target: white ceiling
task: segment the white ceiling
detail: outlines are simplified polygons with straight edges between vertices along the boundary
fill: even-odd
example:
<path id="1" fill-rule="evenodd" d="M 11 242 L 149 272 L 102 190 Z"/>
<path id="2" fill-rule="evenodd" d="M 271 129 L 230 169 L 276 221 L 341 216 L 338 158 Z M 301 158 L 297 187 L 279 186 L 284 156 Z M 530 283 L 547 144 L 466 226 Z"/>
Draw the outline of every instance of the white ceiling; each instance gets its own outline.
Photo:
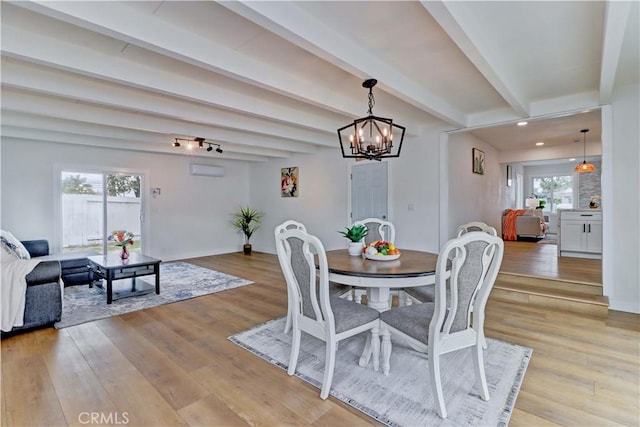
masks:
<path id="1" fill-rule="evenodd" d="M 544 140 L 546 145 L 567 143 L 581 137 L 580 128 L 590 128 L 589 138 L 600 138 L 599 106 L 609 103 L 614 84 L 638 82 L 639 68 L 638 2 L 568 1 L 455 1 L 317 1 L 239 2 L 185 1 L 103 2 L 75 1 L 39 2 L 2 0 L 2 136 L 6 138 L 104 146 L 145 151 L 187 153 L 170 145 L 177 138 L 203 137 L 222 146 L 224 154 L 196 150 L 195 155 L 254 161 L 315 152 L 326 147 L 338 151 L 336 129 L 367 113 L 367 91 L 360 85 L 365 78 L 377 78 L 374 113 L 406 126 L 409 134 L 416 135 L 429 126 L 445 124 L 445 129 L 473 129 L 473 133 L 501 151 L 529 147 L 532 141 Z M 528 117 L 529 125 L 520 129 L 511 122 Z"/>

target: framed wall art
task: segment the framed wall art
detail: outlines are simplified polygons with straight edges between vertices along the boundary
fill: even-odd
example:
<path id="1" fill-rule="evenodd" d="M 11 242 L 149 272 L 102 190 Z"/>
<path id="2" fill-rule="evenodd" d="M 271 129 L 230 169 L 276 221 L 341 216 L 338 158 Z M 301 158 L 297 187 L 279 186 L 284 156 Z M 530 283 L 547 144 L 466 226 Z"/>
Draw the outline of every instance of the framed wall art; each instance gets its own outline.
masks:
<path id="1" fill-rule="evenodd" d="M 281 168 L 281 197 L 298 197 L 299 193 L 299 182 L 298 167 L 289 167 L 287 168 Z"/>
<path id="2" fill-rule="evenodd" d="M 512 169 L 510 165 L 507 165 L 506 168 L 506 183 L 507 187 L 511 187 L 512 185 L 513 178 L 512 177 Z"/>
<path id="3" fill-rule="evenodd" d="M 473 147 L 472 152 L 472 171 L 477 174 L 484 175 L 485 161 L 485 154 L 483 151 Z"/>

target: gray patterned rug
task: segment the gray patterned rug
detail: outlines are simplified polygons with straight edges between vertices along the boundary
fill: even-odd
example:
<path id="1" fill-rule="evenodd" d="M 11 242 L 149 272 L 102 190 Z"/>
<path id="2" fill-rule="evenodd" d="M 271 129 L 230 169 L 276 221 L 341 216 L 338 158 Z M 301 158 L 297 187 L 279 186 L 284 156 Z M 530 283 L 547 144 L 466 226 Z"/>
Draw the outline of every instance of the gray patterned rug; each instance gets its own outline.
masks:
<path id="1" fill-rule="evenodd" d="M 64 289 L 63 308 L 61 321 L 55 324 L 55 328 L 59 329 L 87 322 L 174 302 L 238 287 L 254 283 L 250 281 L 184 262 L 160 263 L 160 294 L 150 293 L 146 295 L 135 296 L 114 300 L 111 305 L 106 305 L 106 294 L 104 289 L 97 287 L 89 288 L 88 285 L 68 287 Z M 147 276 L 138 279 L 154 283 L 154 276 Z"/>
<path id="2" fill-rule="evenodd" d="M 402 342 L 394 339 L 391 360 L 391 373 L 387 376 L 373 370 L 372 365 L 361 369 L 357 363 L 364 344 L 363 334 L 339 342 L 334 377 L 330 394 L 384 424 L 392 426 L 503 426 L 507 425 L 531 355 L 532 349 L 488 338 L 488 348 L 485 352 L 485 368 L 491 400 L 485 402 L 480 398 L 470 349 L 451 353 L 441 357 L 442 382 L 449 417 L 443 420 L 437 415 L 429 382 L 426 356 L 412 350 Z M 284 317 L 263 324 L 228 338 L 233 342 L 286 371 L 288 365 L 291 343 L 291 334 L 283 334 Z M 323 342 L 303 333 L 296 376 L 320 388 L 324 369 L 325 349 Z"/>

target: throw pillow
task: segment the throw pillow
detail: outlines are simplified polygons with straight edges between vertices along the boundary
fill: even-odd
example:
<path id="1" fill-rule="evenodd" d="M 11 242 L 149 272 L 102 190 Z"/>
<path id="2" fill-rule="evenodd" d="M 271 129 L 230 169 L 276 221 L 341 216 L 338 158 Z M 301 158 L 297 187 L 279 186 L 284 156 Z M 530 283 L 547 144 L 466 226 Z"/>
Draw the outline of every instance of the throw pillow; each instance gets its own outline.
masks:
<path id="1" fill-rule="evenodd" d="M 4 264 L 5 263 L 11 262 L 19 259 L 15 252 L 9 249 L 4 243 L 4 239 L 2 239 L 2 244 L 0 244 L 0 263 Z"/>
<path id="2" fill-rule="evenodd" d="M 4 230 L 0 230 L 0 242 L 4 248 L 5 246 L 9 252 L 13 252 L 20 259 L 31 259 L 29 252 L 19 240 L 9 232 Z"/>

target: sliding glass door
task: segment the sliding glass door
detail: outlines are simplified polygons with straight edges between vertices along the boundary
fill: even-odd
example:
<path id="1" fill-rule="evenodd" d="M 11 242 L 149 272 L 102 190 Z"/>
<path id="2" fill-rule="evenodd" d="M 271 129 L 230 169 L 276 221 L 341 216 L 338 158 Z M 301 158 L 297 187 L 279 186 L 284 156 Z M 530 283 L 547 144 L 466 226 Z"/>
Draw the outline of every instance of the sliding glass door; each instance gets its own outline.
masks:
<path id="1" fill-rule="evenodd" d="M 118 250 L 108 238 L 115 231 L 124 230 L 134 233 L 134 245 L 128 248 L 132 251 L 141 252 L 143 210 L 142 189 L 142 175 L 103 173 L 93 173 L 69 170 L 64 170 L 60 173 L 61 187 L 61 212 L 62 216 L 61 233 L 63 252 L 92 250 L 101 254 Z"/>

